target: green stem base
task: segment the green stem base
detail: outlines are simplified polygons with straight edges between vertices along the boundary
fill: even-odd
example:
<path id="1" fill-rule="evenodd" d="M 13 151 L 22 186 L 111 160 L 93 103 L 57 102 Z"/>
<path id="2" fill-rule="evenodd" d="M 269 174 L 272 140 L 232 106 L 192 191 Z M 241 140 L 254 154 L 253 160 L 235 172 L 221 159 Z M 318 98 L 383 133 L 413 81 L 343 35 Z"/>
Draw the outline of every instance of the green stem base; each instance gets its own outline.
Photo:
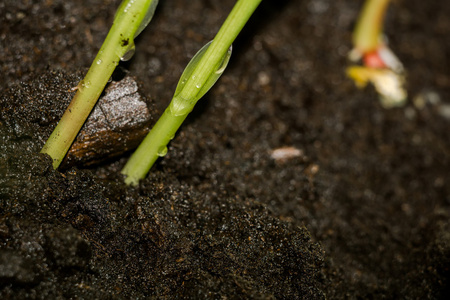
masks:
<path id="1" fill-rule="evenodd" d="M 172 140 L 180 126 L 186 118 L 188 114 L 180 116 L 175 116 L 168 107 L 163 114 L 146 137 L 141 144 L 133 154 L 122 170 L 122 174 L 126 176 L 125 181 L 126 184 L 136 186 L 140 179 L 144 179 L 151 167 L 158 158 L 164 156 L 167 152 L 167 144 Z"/>

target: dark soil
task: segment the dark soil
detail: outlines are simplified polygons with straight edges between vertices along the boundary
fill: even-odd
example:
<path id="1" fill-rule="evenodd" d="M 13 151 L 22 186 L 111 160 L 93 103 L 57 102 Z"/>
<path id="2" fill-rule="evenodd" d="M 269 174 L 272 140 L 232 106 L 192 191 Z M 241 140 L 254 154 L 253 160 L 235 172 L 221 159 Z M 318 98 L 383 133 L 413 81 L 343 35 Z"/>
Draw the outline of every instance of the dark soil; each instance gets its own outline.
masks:
<path id="1" fill-rule="evenodd" d="M 125 153 L 91 167 L 81 163 L 54 171 L 49 157 L 38 153 L 73 95 L 69 88 L 76 86 L 98 51 L 120 0 L 34 1 L 1 0 L 0 4 L 0 70 L 0 299 L 129 299 L 158 298 L 217 299 L 343 299 L 446 299 L 450 298 L 450 120 L 445 111 L 450 106 L 450 1 L 396 0 L 391 6 L 384 26 L 391 46 L 407 68 L 409 101 L 404 108 L 383 109 L 373 88 L 358 90 L 345 76 L 346 56 L 351 47 L 351 31 L 363 1 L 343 0 L 264 1 L 234 45 L 231 64 L 211 92 L 199 103 L 169 147 L 169 153 L 159 161 L 138 188 L 125 187 L 120 171 L 130 153 Z M 121 64 L 122 71 L 135 78 L 154 120 L 168 104 L 181 72 L 193 54 L 215 34 L 235 2 L 230 0 L 161 1 L 152 22 L 136 42 L 137 52 L 129 63 Z M 291 146 L 301 151 L 299 156 L 283 160 L 272 158 L 272 150 Z"/>

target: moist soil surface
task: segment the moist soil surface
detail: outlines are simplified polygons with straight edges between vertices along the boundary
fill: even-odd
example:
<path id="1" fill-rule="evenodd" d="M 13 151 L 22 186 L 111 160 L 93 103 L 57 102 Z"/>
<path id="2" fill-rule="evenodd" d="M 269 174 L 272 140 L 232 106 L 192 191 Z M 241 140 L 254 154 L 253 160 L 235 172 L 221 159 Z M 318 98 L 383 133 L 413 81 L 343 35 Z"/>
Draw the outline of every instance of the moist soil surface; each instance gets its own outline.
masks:
<path id="1" fill-rule="evenodd" d="M 94 58 L 112 22 L 119 0 L 19 0 L 0 1 L 0 151 L 0 299 L 179 299 L 448 299 L 450 292 L 450 127 L 450 18 L 450 1 L 394 0 L 385 19 L 385 31 L 391 47 L 407 69 L 408 102 L 402 108 L 384 109 L 373 87 L 359 89 L 345 76 L 352 29 L 363 1 L 348 0 L 263 1 L 233 46 L 233 55 L 227 70 L 212 90 L 197 105 L 169 147 L 169 153 L 155 164 L 147 178 L 134 188 L 125 186 L 120 171 L 137 142 L 131 141 L 134 129 L 123 130 L 107 124 L 101 135 L 92 137 L 105 141 L 106 149 L 120 148 L 112 155 L 91 149 L 93 165 L 81 159 L 53 171 L 50 157 L 38 153 L 73 96 L 73 91 Z M 183 68 L 199 48 L 213 38 L 235 1 L 168 0 L 160 2 L 153 20 L 136 41 L 136 53 L 129 62 L 122 63 L 112 78 L 115 83 L 131 77 L 138 85 L 137 92 L 148 107 L 152 125 L 170 101 Z"/>

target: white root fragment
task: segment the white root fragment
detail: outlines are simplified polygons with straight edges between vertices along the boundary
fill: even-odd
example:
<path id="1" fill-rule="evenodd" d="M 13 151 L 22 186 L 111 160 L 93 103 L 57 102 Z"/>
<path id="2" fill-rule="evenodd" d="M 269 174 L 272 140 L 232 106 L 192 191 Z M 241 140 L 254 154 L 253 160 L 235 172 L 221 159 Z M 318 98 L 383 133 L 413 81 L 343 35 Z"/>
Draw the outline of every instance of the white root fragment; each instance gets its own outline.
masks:
<path id="1" fill-rule="evenodd" d="M 291 147 L 283 147 L 275 149 L 271 151 L 271 158 L 275 160 L 277 162 L 284 162 L 286 161 L 294 158 L 303 156 L 303 151 L 294 147 L 290 146 Z"/>

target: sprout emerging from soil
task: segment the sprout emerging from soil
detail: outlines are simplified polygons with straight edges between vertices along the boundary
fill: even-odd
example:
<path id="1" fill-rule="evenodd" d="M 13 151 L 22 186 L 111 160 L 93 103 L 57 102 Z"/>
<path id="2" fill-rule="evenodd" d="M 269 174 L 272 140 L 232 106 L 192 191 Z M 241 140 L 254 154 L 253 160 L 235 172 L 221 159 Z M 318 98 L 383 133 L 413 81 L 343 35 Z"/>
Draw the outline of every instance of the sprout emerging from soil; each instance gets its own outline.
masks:
<path id="1" fill-rule="evenodd" d="M 226 67 L 231 54 L 231 45 L 259 4 L 262 0 L 239 0 L 235 5 L 212 42 L 205 45 L 192 59 L 184 71 L 181 77 L 171 102 L 163 114 L 123 168 L 122 172 L 125 176 L 125 183 L 133 185 L 137 185 L 140 179 L 144 178 L 158 157 L 166 156 L 167 150 L 167 145 L 174 136 L 178 129 L 191 111 L 199 99 L 209 90 L 223 73 Z"/>
<path id="2" fill-rule="evenodd" d="M 128 60 L 133 56 L 135 49 L 134 40 L 148 24 L 152 18 L 159 0 L 123 0 L 116 13 L 113 24 L 103 44 L 84 79 L 78 84 L 76 93 L 70 104 L 56 127 L 41 151 L 41 153 L 49 154 L 53 160 L 53 166 L 56 170 L 60 164 L 78 133 L 97 101 L 100 95 L 120 60 L 124 61 Z"/>
<path id="3" fill-rule="evenodd" d="M 348 56 L 352 62 L 363 61 L 363 66 L 350 66 L 347 70 L 347 75 L 352 78 L 357 86 L 361 88 L 365 87 L 369 81 L 374 85 L 380 96 L 381 104 L 386 108 L 401 106 L 405 104 L 407 94 L 404 88 L 405 81 L 403 65 L 395 55 L 388 47 L 383 37 L 382 28 L 384 17 L 390 0 L 367 0 L 363 8 L 353 34 L 353 41 L 354 47 Z"/>

